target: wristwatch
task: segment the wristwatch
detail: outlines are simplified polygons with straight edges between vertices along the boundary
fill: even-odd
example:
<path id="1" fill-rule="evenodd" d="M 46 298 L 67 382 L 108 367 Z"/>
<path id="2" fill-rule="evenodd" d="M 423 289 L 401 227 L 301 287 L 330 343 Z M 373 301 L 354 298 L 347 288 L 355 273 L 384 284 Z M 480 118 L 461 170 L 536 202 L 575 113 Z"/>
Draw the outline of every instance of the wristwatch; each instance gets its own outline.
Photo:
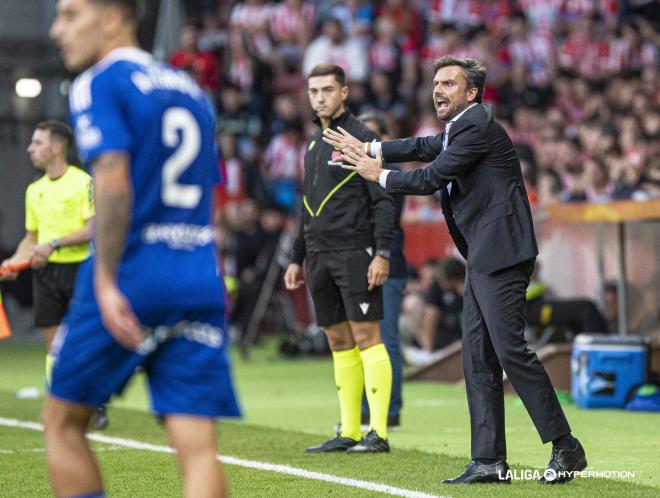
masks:
<path id="1" fill-rule="evenodd" d="M 56 251 L 61 247 L 61 244 L 59 240 L 58 239 L 54 239 L 49 242 L 49 244 L 55 252 Z"/>
<path id="2" fill-rule="evenodd" d="M 384 249 L 381 249 L 377 250 L 375 255 L 389 260 L 390 259 L 391 251 L 389 250 Z"/>

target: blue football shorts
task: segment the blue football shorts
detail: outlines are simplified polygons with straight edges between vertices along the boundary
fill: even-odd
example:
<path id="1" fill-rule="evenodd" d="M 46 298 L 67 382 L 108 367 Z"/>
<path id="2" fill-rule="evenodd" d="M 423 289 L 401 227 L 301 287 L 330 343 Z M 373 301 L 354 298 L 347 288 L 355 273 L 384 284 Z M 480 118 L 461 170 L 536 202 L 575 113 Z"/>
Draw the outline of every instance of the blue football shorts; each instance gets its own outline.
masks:
<path id="1" fill-rule="evenodd" d="M 137 351 L 130 351 L 122 347 L 103 326 L 97 307 L 93 306 L 83 310 L 74 308 L 70 310 L 55 338 L 51 352 L 55 358 L 50 389 L 50 395 L 64 400 L 96 407 L 106 404 L 114 394 L 120 394 L 138 367 L 142 367 L 148 377 L 152 408 L 157 415 L 163 416 L 176 414 L 209 417 L 238 417 L 240 413 L 232 381 L 224 313 L 220 311 L 165 311 L 136 313 L 145 328 L 145 340 Z"/>

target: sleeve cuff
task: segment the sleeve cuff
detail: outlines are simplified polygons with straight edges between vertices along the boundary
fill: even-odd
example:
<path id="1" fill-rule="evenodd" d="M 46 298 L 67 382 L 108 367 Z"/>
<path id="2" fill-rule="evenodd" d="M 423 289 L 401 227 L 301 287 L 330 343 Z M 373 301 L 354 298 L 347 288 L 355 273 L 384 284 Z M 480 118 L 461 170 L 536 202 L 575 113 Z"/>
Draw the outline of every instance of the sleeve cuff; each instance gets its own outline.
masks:
<path id="1" fill-rule="evenodd" d="M 381 142 L 373 141 L 372 143 L 371 141 L 371 146 L 370 150 L 372 158 L 376 158 L 378 154 L 378 151 L 382 150 L 381 149 Z"/>
<path id="2" fill-rule="evenodd" d="M 386 183 L 387 177 L 391 170 L 383 170 L 380 174 L 379 179 L 379 183 L 381 186 L 381 187 L 385 189 L 386 187 Z"/>
<path id="3" fill-rule="evenodd" d="M 382 236 L 376 238 L 376 248 L 377 252 L 380 251 L 388 251 L 388 253 L 391 249 L 392 242 L 392 238 L 390 237 L 382 237 Z"/>

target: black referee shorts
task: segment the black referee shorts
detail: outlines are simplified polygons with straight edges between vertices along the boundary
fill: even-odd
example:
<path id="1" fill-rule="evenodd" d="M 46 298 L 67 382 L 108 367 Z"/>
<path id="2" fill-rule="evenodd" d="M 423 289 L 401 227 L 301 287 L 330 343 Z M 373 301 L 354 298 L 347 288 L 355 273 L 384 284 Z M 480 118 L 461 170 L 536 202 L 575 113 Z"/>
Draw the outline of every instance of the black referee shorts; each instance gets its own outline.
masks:
<path id="1" fill-rule="evenodd" d="M 33 271 L 34 324 L 37 327 L 43 327 L 58 326 L 62 321 L 67 311 L 69 303 L 72 297 L 79 263 L 48 263 L 45 267 Z"/>
<path id="2" fill-rule="evenodd" d="M 312 296 L 318 325 L 324 327 L 346 321 L 377 321 L 382 319 L 383 311 L 382 290 L 380 286 L 368 292 L 367 273 L 372 257 L 366 248 L 352 250 L 330 251 L 308 253 L 306 257 L 306 268 L 307 284 Z"/>

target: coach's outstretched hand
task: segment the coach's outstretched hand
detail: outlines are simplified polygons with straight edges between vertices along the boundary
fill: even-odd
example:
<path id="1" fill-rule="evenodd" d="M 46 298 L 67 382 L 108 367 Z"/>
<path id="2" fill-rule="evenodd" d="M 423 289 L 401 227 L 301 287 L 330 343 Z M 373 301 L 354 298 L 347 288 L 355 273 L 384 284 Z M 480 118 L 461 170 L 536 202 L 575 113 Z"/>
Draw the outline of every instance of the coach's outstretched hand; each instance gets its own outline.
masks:
<path id="1" fill-rule="evenodd" d="M 382 166 L 383 166 L 382 154 L 379 148 L 377 152 L 376 158 L 372 158 L 366 154 L 363 150 L 356 152 L 351 149 L 347 149 L 338 160 L 350 163 L 354 166 L 348 165 L 342 165 L 342 168 L 348 170 L 356 172 L 365 179 L 374 182 L 379 182 L 380 175 L 383 170 Z"/>
<path id="2" fill-rule="evenodd" d="M 287 268 L 284 277 L 285 288 L 288 290 L 295 290 L 304 285 L 304 281 L 302 278 L 302 269 L 301 265 L 294 263 L 290 263 Z"/>
<path id="3" fill-rule="evenodd" d="M 364 151 L 364 143 L 357 139 L 344 129 L 342 127 L 338 127 L 338 132 L 329 128 L 326 128 L 323 133 L 323 140 L 327 143 L 331 145 L 336 149 L 342 152 L 349 150 L 359 151 Z"/>

